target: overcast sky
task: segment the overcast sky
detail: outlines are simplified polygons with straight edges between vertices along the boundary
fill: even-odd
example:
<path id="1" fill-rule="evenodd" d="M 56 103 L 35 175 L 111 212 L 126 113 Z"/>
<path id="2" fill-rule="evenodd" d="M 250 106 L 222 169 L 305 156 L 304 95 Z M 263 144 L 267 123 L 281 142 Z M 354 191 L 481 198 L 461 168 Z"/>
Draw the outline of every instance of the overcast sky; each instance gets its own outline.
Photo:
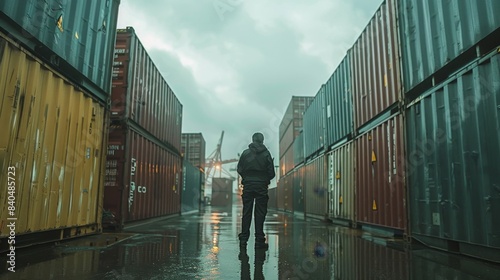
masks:
<path id="1" fill-rule="evenodd" d="M 286 108 L 292 96 L 314 96 L 322 84 L 328 79 L 375 12 L 383 0 L 272 0 L 121 0 L 118 27 L 132 26 L 157 66 L 183 105 L 183 132 L 202 132 L 207 144 L 207 156 L 214 150 L 223 129 L 225 133 L 222 149 L 222 159 L 234 158 L 250 143 L 253 132 L 260 131 L 265 135 L 265 142 L 278 164 L 278 128 Z M 235 164 L 230 164 L 224 167 L 229 170 Z"/>

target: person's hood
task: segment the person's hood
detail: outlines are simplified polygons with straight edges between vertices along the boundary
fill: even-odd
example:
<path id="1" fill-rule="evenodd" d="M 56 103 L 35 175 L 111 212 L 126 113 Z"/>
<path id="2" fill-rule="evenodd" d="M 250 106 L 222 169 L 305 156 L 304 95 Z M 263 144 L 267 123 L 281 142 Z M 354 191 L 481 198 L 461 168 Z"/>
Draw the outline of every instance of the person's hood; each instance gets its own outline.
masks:
<path id="1" fill-rule="evenodd" d="M 261 153 L 267 150 L 266 146 L 264 144 L 260 143 L 259 143 L 254 142 L 248 145 L 249 149 L 256 153 Z"/>

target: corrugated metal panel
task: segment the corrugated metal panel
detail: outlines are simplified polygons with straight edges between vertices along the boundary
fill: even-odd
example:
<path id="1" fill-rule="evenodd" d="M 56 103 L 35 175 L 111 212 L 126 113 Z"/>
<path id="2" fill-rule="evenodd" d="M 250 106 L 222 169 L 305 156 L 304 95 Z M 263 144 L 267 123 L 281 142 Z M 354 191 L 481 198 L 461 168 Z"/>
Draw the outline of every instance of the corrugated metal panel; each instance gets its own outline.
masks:
<path id="1" fill-rule="evenodd" d="M 406 205 L 405 187 L 404 178 L 405 168 L 404 164 L 403 121 L 402 115 L 397 115 L 361 136 L 355 140 L 356 156 L 357 160 L 356 165 L 356 208 L 357 222 L 364 224 L 369 224 L 403 231 L 407 230 Z"/>
<path id="2" fill-rule="evenodd" d="M 279 140 L 281 141 L 285 133 L 291 122 L 295 120 L 301 120 L 303 115 L 303 114 L 315 97 L 311 96 L 292 96 L 291 100 L 286 110 L 282 120 L 279 127 Z M 294 123 L 295 128 L 300 127 L 302 125 L 296 126 L 299 124 Z"/>
<path id="3" fill-rule="evenodd" d="M 284 210 L 288 212 L 293 212 L 293 194 L 294 194 L 293 190 L 293 186 L 294 180 L 293 173 L 289 173 L 289 174 L 285 176 L 285 177 L 281 179 L 284 180 L 284 206 Z"/>
<path id="4" fill-rule="evenodd" d="M 327 216 L 327 183 L 326 172 L 325 157 L 322 155 L 307 163 L 305 167 L 305 180 L 304 184 L 305 198 L 305 211 L 306 215 L 315 215 L 323 217 Z"/>
<path id="5" fill-rule="evenodd" d="M 111 114 L 112 119 L 131 119 L 161 141 L 170 145 L 172 149 L 180 152 L 182 113 L 182 105 L 162 76 L 135 33 L 134 28 L 128 27 L 125 29 L 119 29 L 117 34 L 115 54 L 116 56 L 113 71 L 113 84 Z"/>
<path id="6" fill-rule="evenodd" d="M 9 233 L 6 224 L 8 216 L 8 201 L 7 182 L 14 186 L 16 227 L 17 236 L 28 233 L 36 233 L 57 229 L 56 240 L 80 234 L 70 231 L 63 235 L 63 229 L 90 226 L 91 230 L 81 230 L 81 234 L 97 233 L 101 227 L 101 213 L 100 206 L 103 192 L 101 175 L 104 170 L 104 152 L 107 113 L 104 107 L 89 97 L 88 93 L 66 80 L 55 71 L 43 65 L 30 54 L 22 51 L 18 46 L 1 34 L 0 41 L 0 124 L 6 136 L 0 138 L 0 177 L 5 187 L 0 195 L 1 208 L 0 215 L 1 219 L 0 236 L 5 238 Z M 51 240 L 37 239 L 37 243 Z"/>
<path id="7" fill-rule="evenodd" d="M 268 208 L 271 209 L 277 209 L 277 192 L 278 188 L 272 188 L 268 190 L 269 201 L 268 202 Z"/>
<path id="8" fill-rule="evenodd" d="M 499 176 L 500 156 L 500 70 L 500 55 L 496 52 L 477 63 L 469 66 L 443 84 L 437 86 L 428 92 L 407 110 L 408 139 L 409 181 L 411 188 L 411 209 L 412 233 L 422 235 L 484 246 L 496 249 L 496 261 L 500 261 L 500 226 L 495 215 L 500 211 L 500 181 Z M 472 254 L 486 255 L 486 247 Z M 465 252 L 465 245 L 460 245 L 461 250 Z"/>
<path id="9" fill-rule="evenodd" d="M 293 120 L 288 127 L 286 129 L 279 143 L 279 155 L 280 159 L 283 157 L 286 152 L 292 145 L 295 137 L 294 132 L 295 128 Z"/>
<path id="10" fill-rule="evenodd" d="M 342 61 L 329 79 L 326 84 L 326 92 L 325 96 L 326 108 L 326 126 L 327 140 L 326 145 L 330 146 L 336 143 L 340 140 L 348 136 L 352 136 L 353 130 L 353 110 L 351 85 L 351 70 L 349 60 L 350 55 L 348 54 Z"/>
<path id="11" fill-rule="evenodd" d="M 0 26 L 22 43 L 47 63 L 74 81 L 88 90 L 102 101 L 106 102 L 110 92 L 111 80 L 111 69 L 113 61 L 113 47 L 115 43 L 115 32 L 119 5 L 120 1 L 114 0 L 76 1 L 61 1 L 49 0 L 45 1 L 27 0 L 23 1 L 5 0 L 0 3 Z M 4 18 L 9 17 L 14 23 Z"/>
<path id="12" fill-rule="evenodd" d="M 389 107 L 401 99 L 401 83 L 400 70 L 399 49 L 397 37 L 395 0 L 386 0 L 381 5 L 360 36 L 354 44 L 352 48 L 350 60 L 352 74 L 354 111 L 355 117 L 355 128 L 358 128 L 369 121 Z"/>
<path id="13" fill-rule="evenodd" d="M 184 160 L 183 163 L 183 173 L 182 171 L 183 178 L 182 182 L 183 184 L 181 196 L 181 212 L 185 212 L 195 210 L 199 210 L 200 203 L 201 179 L 203 175 L 199 167 L 194 166 L 188 161 Z"/>
<path id="14" fill-rule="evenodd" d="M 195 166 L 203 169 L 203 171 L 205 167 L 206 147 L 206 143 L 202 133 L 182 133 L 181 140 L 181 152 L 185 160 L 187 160 Z"/>
<path id="15" fill-rule="evenodd" d="M 212 189 L 211 206 L 229 207 L 228 208 L 232 207 L 233 191 L 233 180 L 226 178 L 212 178 Z"/>
<path id="16" fill-rule="evenodd" d="M 354 142 L 350 142 L 327 154 L 328 166 L 328 172 L 329 200 L 328 205 L 329 213 L 329 217 L 335 219 L 343 219 L 353 221 L 355 220 L 355 202 L 354 197 L 355 190 L 354 171 L 355 151 Z"/>
<path id="17" fill-rule="evenodd" d="M 299 212 L 304 213 L 304 189 L 305 181 L 304 183 L 305 175 L 305 166 L 299 166 L 293 173 L 293 212 Z"/>
<path id="18" fill-rule="evenodd" d="M 304 125 L 303 129 L 305 148 L 305 154 L 306 158 L 310 156 L 319 150 L 323 149 L 326 142 L 325 137 L 326 133 L 325 132 L 326 127 L 325 120 L 326 116 L 325 107 L 325 85 L 322 85 L 315 98 L 304 114 L 304 119 L 303 117 Z"/>
<path id="19" fill-rule="evenodd" d="M 296 166 L 304 162 L 305 158 L 304 147 L 304 134 L 301 132 L 297 138 L 295 140 L 293 144 L 293 165 Z"/>
<path id="20" fill-rule="evenodd" d="M 280 176 L 283 176 L 290 173 L 293 169 L 295 165 L 294 162 L 294 151 L 293 146 L 290 146 L 289 149 L 288 149 L 280 160 Z"/>
<path id="21" fill-rule="evenodd" d="M 281 177 L 277 183 L 277 209 L 282 210 L 286 209 L 285 208 L 285 177 Z"/>
<path id="22" fill-rule="evenodd" d="M 182 162 L 179 156 L 154 142 L 136 131 L 134 127 L 116 125 L 111 127 L 109 139 L 105 188 L 104 209 L 115 215 L 118 226 L 130 221 L 138 220 L 179 213 L 180 209 L 180 200 L 179 187 L 181 187 L 181 181 Z"/>
<path id="23" fill-rule="evenodd" d="M 461 0 L 439 1 L 399 0 L 400 31 L 403 68 L 403 72 L 405 91 L 408 91 L 446 65 L 453 63 L 465 64 L 471 61 L 459 57 L 479 41 L 495 30 L 500 28 L 500 19 L 498 15 L 500 11 L 500 2 L 496 0 L 471 0 L 465 1 Z M 472 54 L 472 58 L 476 56 L 475 50 Z"/>

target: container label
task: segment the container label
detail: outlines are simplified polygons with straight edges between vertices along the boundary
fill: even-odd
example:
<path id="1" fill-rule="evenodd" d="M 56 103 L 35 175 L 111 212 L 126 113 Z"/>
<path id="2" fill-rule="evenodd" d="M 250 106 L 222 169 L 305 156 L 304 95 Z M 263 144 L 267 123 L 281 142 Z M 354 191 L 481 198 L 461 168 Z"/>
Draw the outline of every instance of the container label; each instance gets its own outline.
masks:
<path id="1" fill-rule="evenodd" d="M 128 203 L 129 209 L 129 213 L 134 199 L 135 189 L 136 189 L 135 182 L 136 161 L 136 160 L 137 159 L 133 158 L 131 160 L 131 173 L 129 196 Z"/>

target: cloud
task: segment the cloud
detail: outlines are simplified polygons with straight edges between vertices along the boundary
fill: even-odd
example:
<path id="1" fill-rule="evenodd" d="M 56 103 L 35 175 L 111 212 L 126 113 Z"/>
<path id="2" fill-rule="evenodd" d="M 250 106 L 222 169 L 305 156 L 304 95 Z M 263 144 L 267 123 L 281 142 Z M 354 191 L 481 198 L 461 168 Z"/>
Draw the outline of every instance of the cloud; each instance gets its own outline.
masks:
<path id="1" fill-rule="evenodd" d="M 183 105 L 183 132 L 202 132 L 207 142 L 207 155 L 216 147 L 221 131 L 225 129 L 225 135 L 222 154 L 223 158 L 232 158 L 247 145 L 254 131 L 262 131 L 266 134 L 266 143 L 278 163 L 278 126 L 292 95 L 313 96 L 333 72 L 373 15 L 382 0 L 356 0 L 352 1 L 326 0 L 309 1 L 287 0 L 266 1 L 262 0 L 151 0 L 147 1 L 131 0 L 121 0 L 118 27 L 133 26 L 142 42 Z"/>

